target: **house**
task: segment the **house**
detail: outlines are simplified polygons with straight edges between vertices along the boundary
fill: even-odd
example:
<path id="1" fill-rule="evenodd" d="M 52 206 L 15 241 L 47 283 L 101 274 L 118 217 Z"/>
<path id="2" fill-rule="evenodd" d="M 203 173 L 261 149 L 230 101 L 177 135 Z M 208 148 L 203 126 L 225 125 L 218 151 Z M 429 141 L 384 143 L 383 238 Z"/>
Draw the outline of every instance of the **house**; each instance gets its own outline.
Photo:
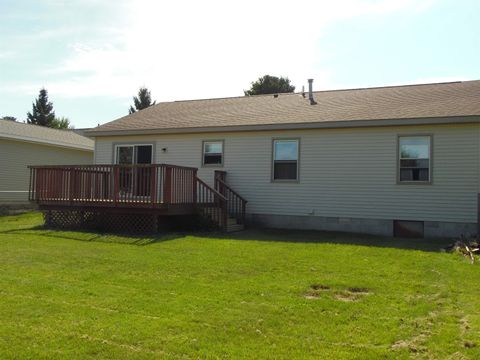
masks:
<path id="1" fill-rule="evenodd" d="M 59 130 L 12 121 L 0 120 L 0 206 L 28 204 L 29 175 L 30 177 L 29 165 L 50 164 L 93 164 L 93 157 L 94 141 L 67 130 Z"/>
<path id="2" fill-rule="evenodd" d="M 187 194 L 174 204 L 203 203 L 202 213 L 211 216 L 224 200 L 227 214 L 244 214 L 247 222 L 267 227 L 346 231 L 385 235 L 438 237 L 474 234 L 478 231 L 480 180 L 480 81 L 472 81 L 313 92 L 311 79 L 308 93 L 281 94 L 171 102 L 161 103 L 90 130 L 87 134 L 95 138 L 95 164 L 117 167 L 117 172 L 104 167 L 96 169 L 115 179 L 113 189 L 105 188 L 112 180 L 102 180 L 101 200 L 116 207 L 146 201 L 144 207 L 156 208 L 160 204 L 171 204 L 175 193 Z M 145 164 L 170 164 L 183 167 L 183 171 L 193 175 L 171 177 L 172 168 L 163 168 L 157 172 L 149 169 Z M 89 193 L 81 202 L 96 201 Z M 206 197 L 204 190 L 213 200 L 199 200 L 200 195 Z M 222 225 L 231 220 L 220 214 Z M 181 184 L 178 189 L 172 189 L 172 184 Z M 198 177 L 198 186 L 184 185 L 196 182 Z M 145 175 L 133 173 L 135 168 Z"/>

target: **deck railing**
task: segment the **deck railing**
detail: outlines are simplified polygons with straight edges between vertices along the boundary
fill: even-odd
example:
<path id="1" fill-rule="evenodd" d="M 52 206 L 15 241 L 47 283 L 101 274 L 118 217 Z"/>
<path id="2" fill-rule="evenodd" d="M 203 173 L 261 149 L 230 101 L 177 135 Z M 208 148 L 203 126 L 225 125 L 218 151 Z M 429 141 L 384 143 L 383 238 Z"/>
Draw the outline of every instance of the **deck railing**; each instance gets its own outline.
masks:
<path id="1" fill-rule="evenodd" d="M 228 218 L 236 218 L 238 223 L 244 224 L 246 200 L 239 195 L 225 183 L 225 172 L 222 177 L 216 175 L 214 189 L 197 177 L 197 169 L 195 168 L 164 164 L 147 164 L 145 165 L 93 165 L 51 166 L 30 166 L 29 200 L 47 208 L 58 206 L 65 207 L 87 207 L 161 209 L 182 209 L 183 213 L 198 211 L 204 216 L 212 221 L 221 229 L 227 229 Z"/>
<path id="2" fill-rule="evenodd" d="M 42 204 L 75 205 L 88 205 L 112 207 L 156 207 L 174 204 L 196 204 L 197 169 L 165 164 L 149 164 L 147 165 L 89 165 L 61 166 L 30 166 L 29 200 Z"/>

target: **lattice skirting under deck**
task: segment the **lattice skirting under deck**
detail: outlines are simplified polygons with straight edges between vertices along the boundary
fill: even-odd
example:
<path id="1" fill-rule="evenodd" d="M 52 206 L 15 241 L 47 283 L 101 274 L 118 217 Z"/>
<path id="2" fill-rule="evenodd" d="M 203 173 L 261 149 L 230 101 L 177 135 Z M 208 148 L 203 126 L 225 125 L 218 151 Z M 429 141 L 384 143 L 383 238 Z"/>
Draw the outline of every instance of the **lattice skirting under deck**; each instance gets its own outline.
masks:
<path id="1" fill-rule="evenodd" d="M 112 213 L 100 211 L 82 210 L 44 210 L 43 213 L 45 224 L 48 228 L 81 230 L 96 230 L 120 233 L 152 233 L 158 231 L 158 215 L 154 214 L 140 214 Z"/>

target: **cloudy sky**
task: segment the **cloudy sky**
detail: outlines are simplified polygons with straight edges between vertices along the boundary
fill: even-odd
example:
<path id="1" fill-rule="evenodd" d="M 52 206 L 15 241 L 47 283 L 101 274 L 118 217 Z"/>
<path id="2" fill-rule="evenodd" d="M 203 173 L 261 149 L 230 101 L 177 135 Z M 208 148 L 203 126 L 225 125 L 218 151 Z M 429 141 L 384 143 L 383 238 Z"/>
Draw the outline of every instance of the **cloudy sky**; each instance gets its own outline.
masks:
<path id="1" fill-rule="evenodd" d="M 14 116 L 23 121 L 41 87 L 46 87 L 58 116 L 68 116 L 76 128 L 95 126 L 125 115 L 138 88 L 144 85 L 151 89 L 153 98 L 159 101 L 234 96 L 242 95 L 252 81 L 265 74 L 288 76 L 299 91 L 312 76 L 315 89 L 329 89 L 474 79 L 480 79 L 480 0 L 340 0 L 332 1 L 274 0 L 237 1 L 195 0 L 162 1 L 136 0 L 44 0 L 40 1 L 0 0 L 0 116 Z"/>

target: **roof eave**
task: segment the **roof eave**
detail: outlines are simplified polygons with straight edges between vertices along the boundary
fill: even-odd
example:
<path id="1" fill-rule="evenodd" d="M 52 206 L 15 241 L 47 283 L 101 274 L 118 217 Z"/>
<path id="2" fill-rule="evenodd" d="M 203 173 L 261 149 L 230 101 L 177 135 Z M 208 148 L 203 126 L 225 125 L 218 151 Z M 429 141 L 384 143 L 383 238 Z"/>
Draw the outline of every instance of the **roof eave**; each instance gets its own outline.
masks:
<path id="1" fill-rule="evenodd" d="M 74 150 L 89 151 L 94 151 L 94 144 L 91 146 L 83 146 L 85 145 L 67 143 L 59 142 L 48 141 L 41 139 L 27 137 L 8 134 L 1 134 L 0 138 L 8 140 L 20 141 L 32 143 L 58 147 L 70 149 Z"/>
<path id="2" fill-rule="evenodd" d="M 99 137 L 106 136 L 140 135 L 159 134 L 201 133 L 214 132 L 230 132 L 253 131 L 284 130 L 318 129 L 339 128 L 370 127 L 398 126 L 415 125 L 446 124 L 475 123 L 480 121 L 480 115 L 473 115 L 469 116 L 443 117 L 415 118 L 391 119 L 361 120 L 352 120 L 296 123 L 270 124 L 248 125 L 224 126 L 178 128 L 154 129 L 109 130 L 104 130 L 96 131 L 93 129 L 88 131 L 89 136 Z"/>

